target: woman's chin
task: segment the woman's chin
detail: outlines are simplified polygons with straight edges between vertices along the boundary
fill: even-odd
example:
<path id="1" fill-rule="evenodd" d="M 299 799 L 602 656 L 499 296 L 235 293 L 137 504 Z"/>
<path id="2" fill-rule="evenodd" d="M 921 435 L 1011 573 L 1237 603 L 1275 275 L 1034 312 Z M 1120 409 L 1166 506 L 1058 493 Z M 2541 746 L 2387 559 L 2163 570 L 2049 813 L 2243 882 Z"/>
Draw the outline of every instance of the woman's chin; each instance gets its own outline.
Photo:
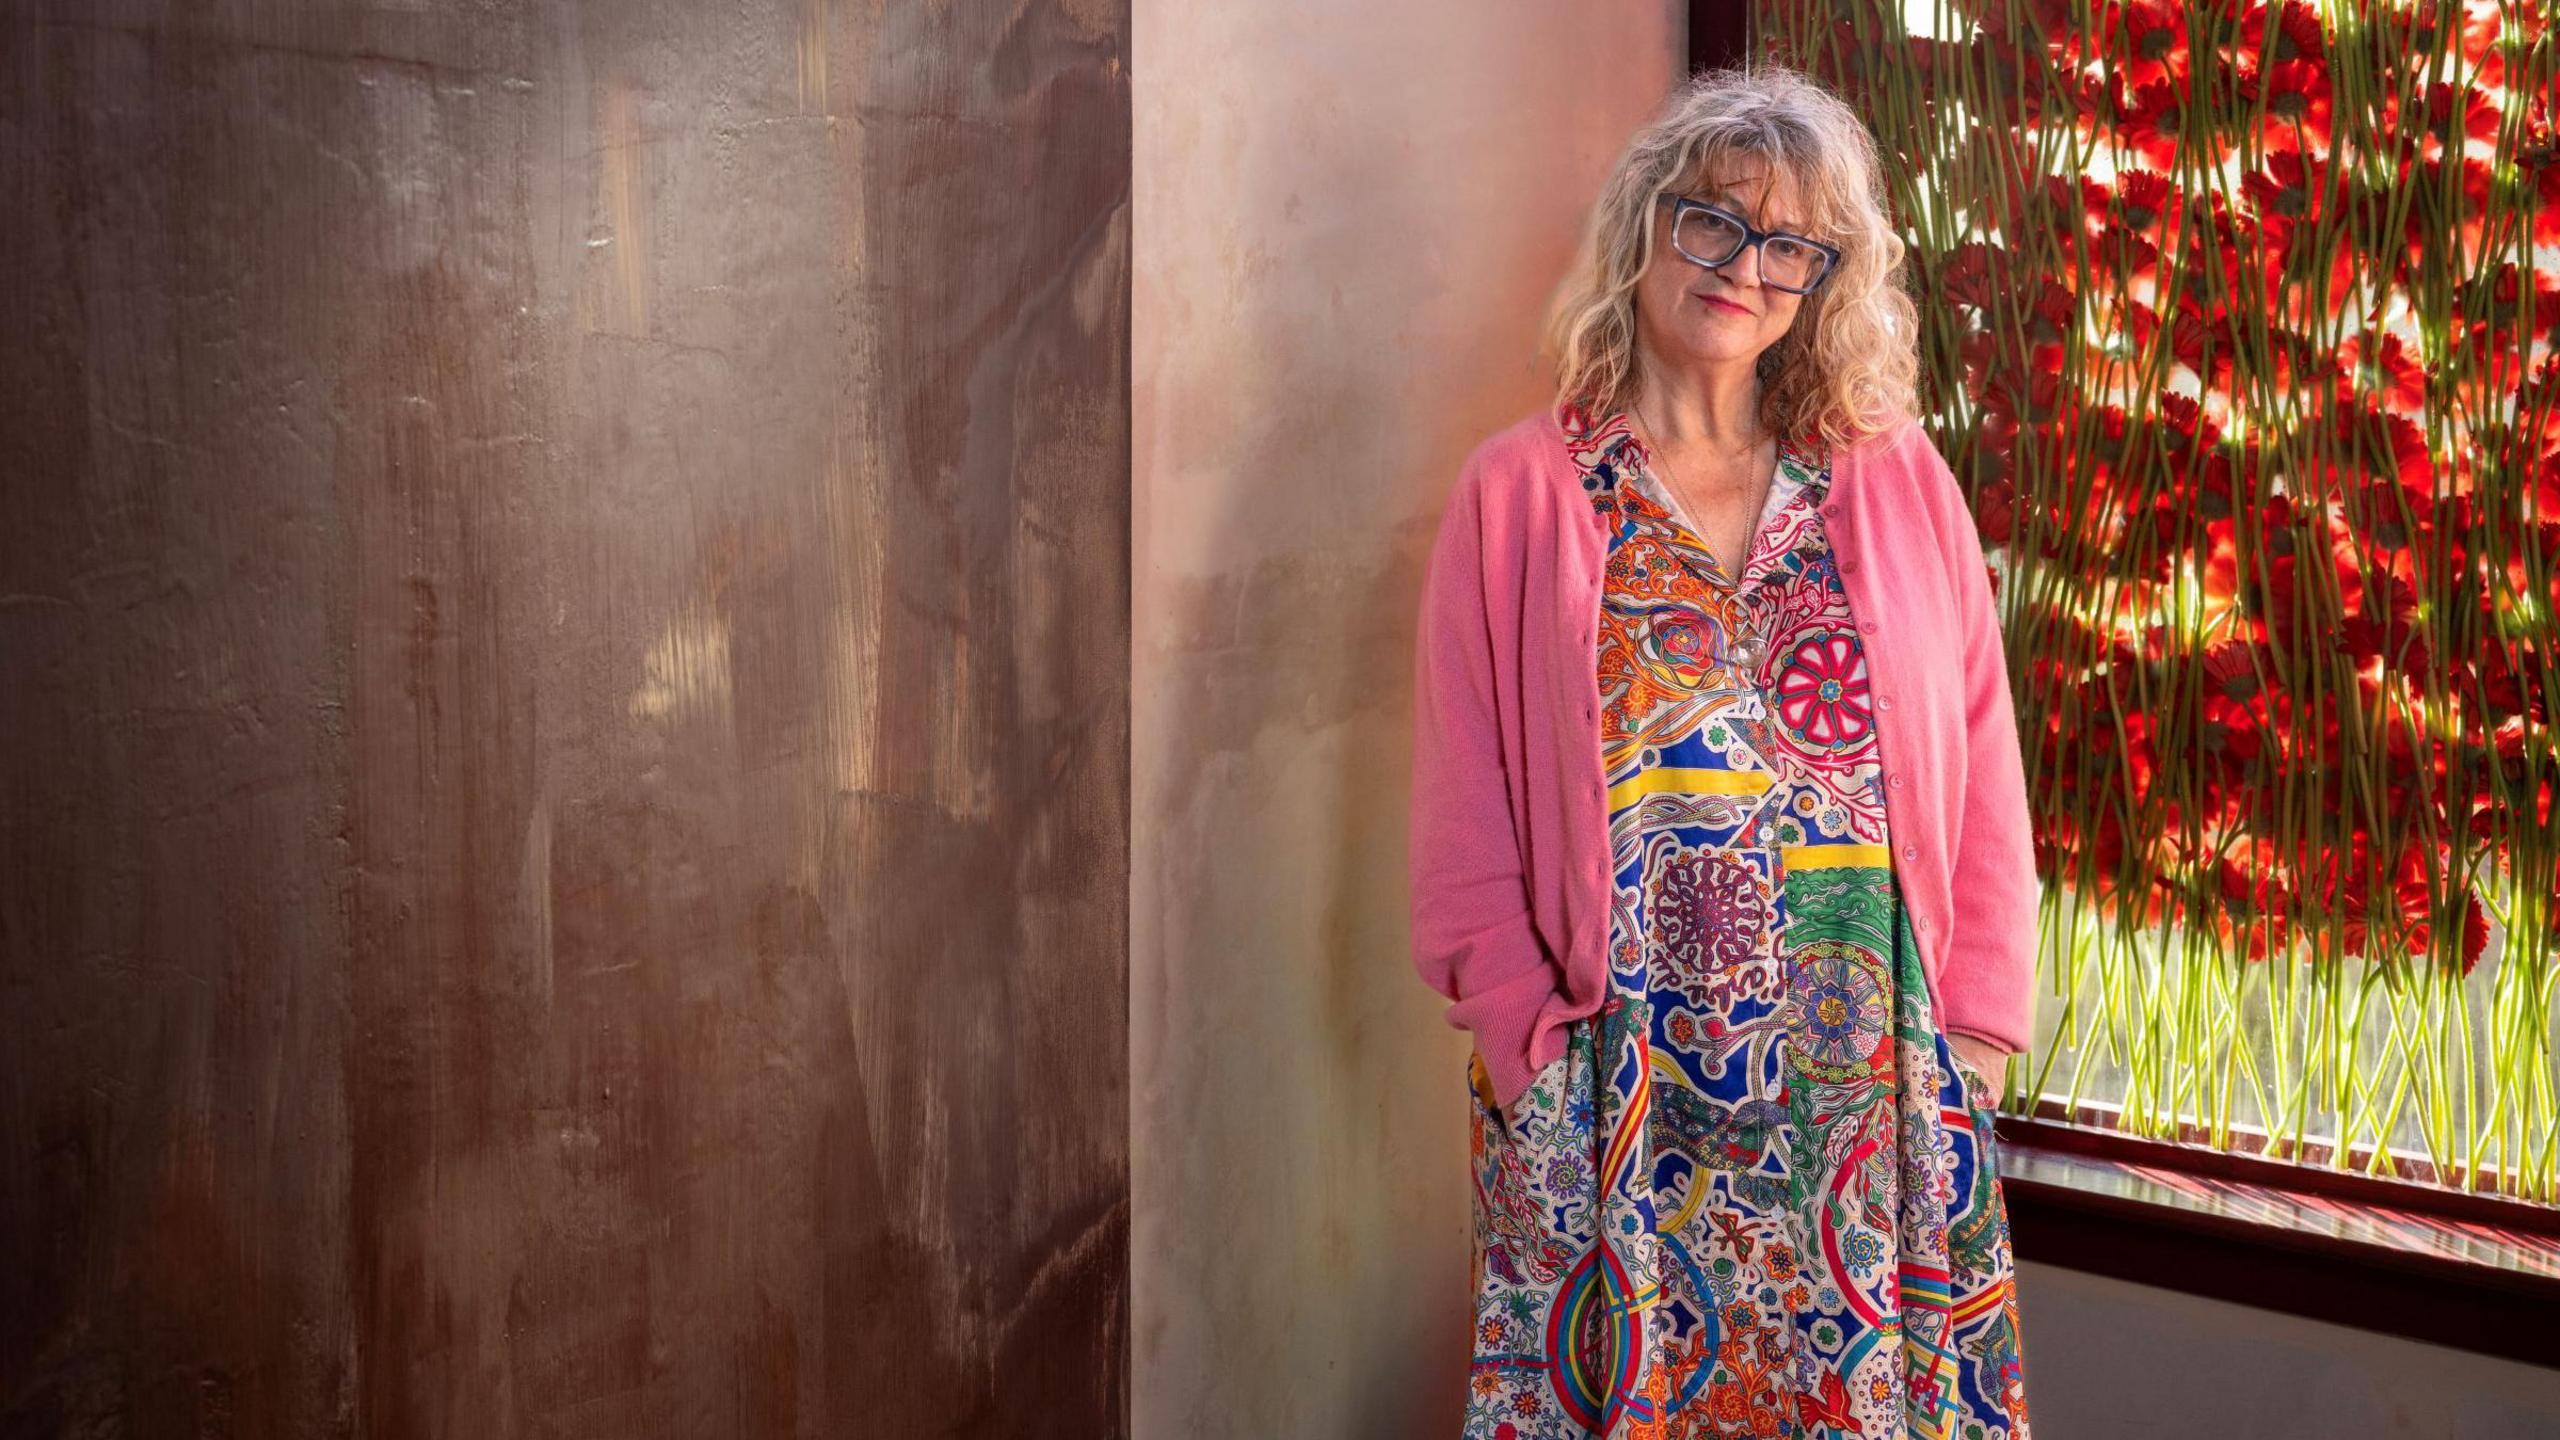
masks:
<path id="1" fill-rule="evenodd" d="M 1747 343 L 1737 343 L 1732 331 L 1710 329 L 1707 333 L 1693 334 L 1681 360 L 1691 366 L 1709 368 L 1730 365 L 1746 365 L 1755 361 L 1765 347 Z"/>

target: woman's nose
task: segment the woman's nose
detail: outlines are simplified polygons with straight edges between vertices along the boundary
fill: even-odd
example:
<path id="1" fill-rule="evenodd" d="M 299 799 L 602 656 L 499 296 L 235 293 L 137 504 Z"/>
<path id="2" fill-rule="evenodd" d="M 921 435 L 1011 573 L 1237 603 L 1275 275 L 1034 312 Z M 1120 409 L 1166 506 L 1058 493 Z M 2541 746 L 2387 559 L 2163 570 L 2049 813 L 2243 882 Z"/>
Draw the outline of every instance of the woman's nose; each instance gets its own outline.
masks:
<path id="1" fill-rule="evenodd" d="M 1746 285 L 1757 288 L 1760 283 L 1759 263 L 1760 247 L 1756 245 L 1745 245 L 1723 268 L 1723 273 L 1738 286 Z"/>

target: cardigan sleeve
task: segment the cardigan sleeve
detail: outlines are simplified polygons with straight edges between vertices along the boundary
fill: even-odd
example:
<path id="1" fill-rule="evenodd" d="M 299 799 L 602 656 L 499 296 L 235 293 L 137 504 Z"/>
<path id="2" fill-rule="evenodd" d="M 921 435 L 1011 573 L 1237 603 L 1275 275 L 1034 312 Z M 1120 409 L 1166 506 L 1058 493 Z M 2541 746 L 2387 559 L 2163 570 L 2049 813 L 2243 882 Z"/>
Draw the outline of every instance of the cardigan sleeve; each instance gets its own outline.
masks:
<path id="1" fill-rule="evenodd" d="M 1497 699 L 1496 626 L 1486 600 L 1479 462 L 1472 459 L 1445 512 L 1427 565 L 1417 629 L 1408 864 L 1412 962 L 1423 980 L 1447 1000 L 1446 1023 L 1474 1033 L 1497 1095 L 1514 1096 L 1533 1078 L 1524 1072 L 1527 1030 L 1556 988 L 1558 970 L 1534 925 L 1525 870 L 1516 836 Z"/>
<path id="2" fill-rule="evenodd" d="M 2013 1052 L 2029 1048 L 2035 1008 L 2034 976 L 2040 900 L 2017 720 L 1997 611 L 1978 531 L 1952 471 L 1925 432 L 1917 432 L 1918 460 L 1937 490 L 1963 630 L 1962 665 L 1966 757 L 1952 871 L 1955 934 L 1942 978 L 1945 1027 Z"/>

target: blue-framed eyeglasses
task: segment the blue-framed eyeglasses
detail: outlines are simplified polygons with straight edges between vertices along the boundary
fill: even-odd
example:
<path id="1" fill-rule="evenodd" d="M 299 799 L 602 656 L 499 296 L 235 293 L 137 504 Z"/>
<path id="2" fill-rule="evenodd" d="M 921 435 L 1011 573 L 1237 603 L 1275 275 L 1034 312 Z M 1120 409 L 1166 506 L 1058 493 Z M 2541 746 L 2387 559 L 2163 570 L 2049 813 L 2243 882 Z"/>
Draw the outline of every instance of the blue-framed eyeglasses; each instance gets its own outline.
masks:
<path id="1" fill-rule="evenodd" d="M 1772 288 L 1798 294 L 1810 293 L 1829 277 L 1843 253 L 1837 247 L 1789 232 L 1759 230 L 1741 215 L 1722 206 L 1684 196 L 1664 195 L 1659 200 L 1674 207 L 1671 237 L 1675 249 L 1691 262 L 1712 270 L 1730 263 L 1748 246 L 1759 246 L 1761 281 Z"/>

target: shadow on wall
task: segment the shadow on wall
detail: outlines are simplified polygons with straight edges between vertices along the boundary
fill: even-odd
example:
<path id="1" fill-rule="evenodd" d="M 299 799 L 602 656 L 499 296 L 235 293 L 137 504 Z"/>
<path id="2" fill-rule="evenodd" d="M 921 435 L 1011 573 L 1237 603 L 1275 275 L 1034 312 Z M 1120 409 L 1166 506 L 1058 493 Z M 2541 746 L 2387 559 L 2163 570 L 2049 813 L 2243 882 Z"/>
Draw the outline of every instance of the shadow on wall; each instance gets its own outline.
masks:
<path id="1" fill-rule="evenodd" d="M 1138 1435 L 1387 1437 L 1456 1432 L 1469 1361 L 1466 1047 L 1408 964 L 1404 880 L 1413 630 L 1423 563 L 1460 464 L 1475 444 L 1545 399 L 1534 332 L 1600 178 L 1679 68 L 1678 7 L 1653 1 L 1576 7 L 1317 0 L 1291 7 L 1140 6 L 1134 322 L 1137 535 L 1132 902 L 1135 1427 Z"/>

